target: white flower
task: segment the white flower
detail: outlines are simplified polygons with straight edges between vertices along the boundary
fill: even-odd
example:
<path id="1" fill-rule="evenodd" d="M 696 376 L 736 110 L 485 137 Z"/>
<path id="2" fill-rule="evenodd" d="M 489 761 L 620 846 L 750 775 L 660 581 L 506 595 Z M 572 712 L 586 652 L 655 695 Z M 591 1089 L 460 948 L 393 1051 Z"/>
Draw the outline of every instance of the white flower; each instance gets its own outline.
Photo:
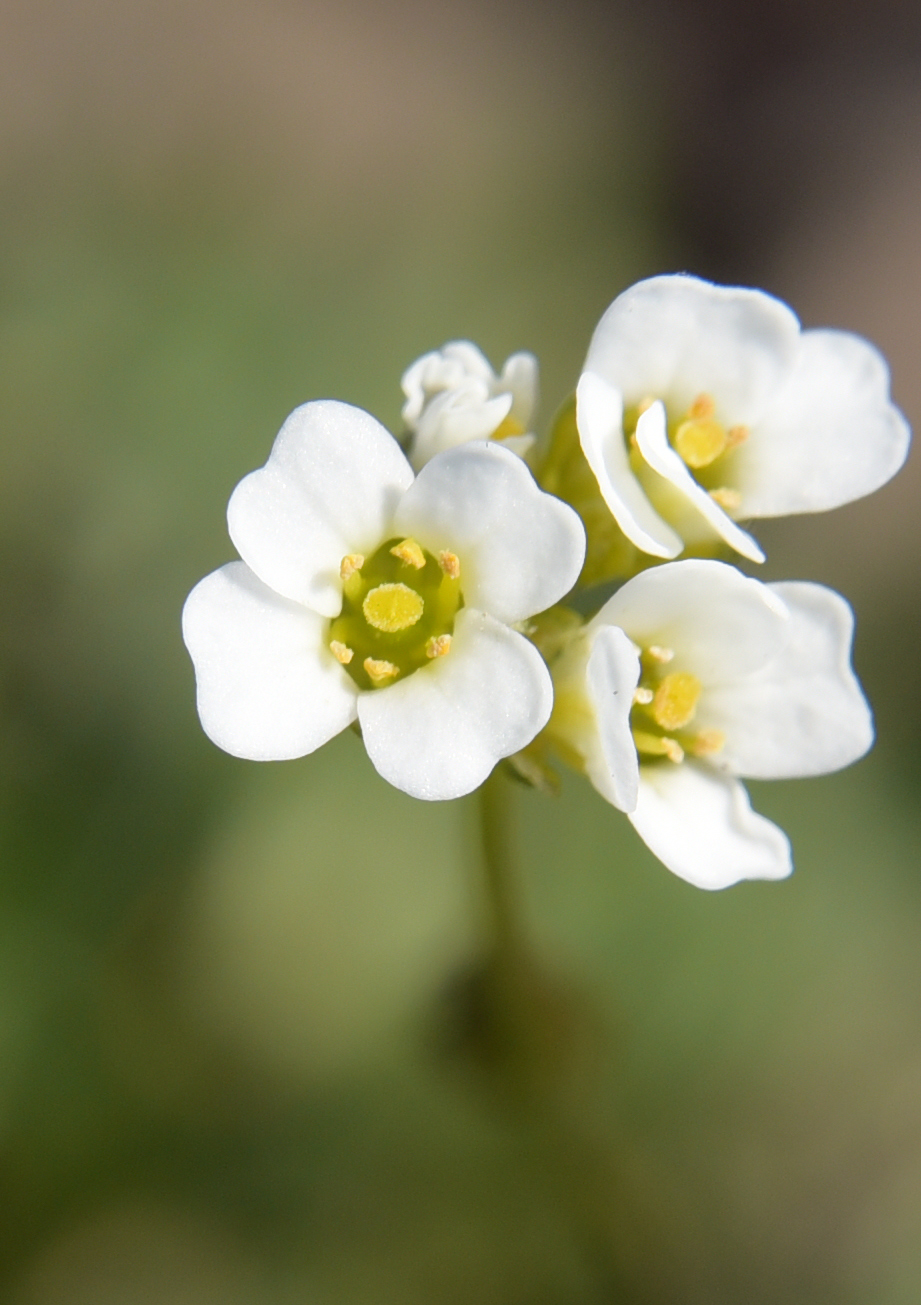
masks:
<path id="1" fill-rule="evenodd" d="M 454 341 L 417 359 L 402 376 L 402 389 L 407 398 L 402 410 L 403 421 L 412 435 L 409 458 L 417 471 L 435 454 L 466 442 L 493 439 L 502 441 L 510 450 L 524 457 L 536 439 L 530 431 L 538 400 L 538 365 L 534 355 L 522 351 L 509 357 L 498 377 L 481 351 L 469 341 Z"/>
<path id="2" fill-rule="evenodd" d="M 867 494 L 885 483 L 904 462 L 909 442 L 908 424 L 889 400 L 889 372 L 880 354 L 862 338 L 836 330 L 802 330 L 792 311 L 777 299 L 755 290 L 717 286 L 690 276 L 670 275 L 642 281 L 619 296 L 605 312 L 594 333 L 576 393 L 581 444 L 604 499 L 625 535 L 642 551 L 664 558 L 677 557 L 685 544 L 719 537 L 749 560 L 764 561 L 757 542 L 736 524 L 736 520 L 827 510 Z"/>
<path id="3" fill-rule="evenodd" d="M 797 582 L 765 585 L 718 561 L 689 560 L 649 569 L 625 584 L 578 635 L 554 668 L 556 702 L 548 733 L 580 758 L 591 781 L 603 796 L 626 813 L 650 849 L 676 874 L 701 888 L 723 888 L 742 879 L 785 877 L 792 868 L 789 843 L 782 831 L 752 810 L 738 776 L 770 780 L 824 774 L 848 765 L 866 752 L 874 739 L 870 713 L 849 663 L 854 618 L 844 599 L 824 586 Z"/>
<path id="4" fill-rule="evenodd" d="M 496 444 L 468 444 L 432 460 L 416 479 L 396 441 L 373 417 L 342 402 L 308 402 L 288 416 L 265 465 L 238 484 L 228 506 L 229 532 L 242 558 L 205 577 L 188 597 L 183 614 L 183 635 L 195 666 L 201 722 L 210 739 L 234 755 L 259 760 L 294 758 L 312 752 L 358 718 L 371 761 L 384 778 L 413 796 L 429 799 L 455 798 L 479 786 L 498 760 L 524 747 L 545 724 L 553 704 L 550 676 L 535 647 L 511 626 L 556 602 L 576 581 L 584 553 L 584 530 L 572 509 L 539 490 L 522 461 Z"/>

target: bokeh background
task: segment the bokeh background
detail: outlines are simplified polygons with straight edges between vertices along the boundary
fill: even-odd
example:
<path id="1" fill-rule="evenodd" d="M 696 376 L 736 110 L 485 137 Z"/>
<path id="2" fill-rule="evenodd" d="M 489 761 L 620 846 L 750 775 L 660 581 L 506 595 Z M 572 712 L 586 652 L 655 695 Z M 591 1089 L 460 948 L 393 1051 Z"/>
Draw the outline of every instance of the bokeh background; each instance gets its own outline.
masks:
<path id="1" fill-rule="evenodd" d="M 790 882 L 705 895 L 671 877 L 583 781 L 569 776 L 557 801 L 522 793 L 521 912 L 577 1051 L 557 1092 L 557 1162 L 516 1100 L 497 1092 L 455 1036 L 458 985 L 480 953 L 476 811 L 470 802 L 418 805 L 379 781 L 351 733 L 304 761 L 262 766 L 226 758 L 201 735 L 178 620 L 186 591 L 231 554 L 223 513 L 232 485 L 263 460 L 286 412 L 309 397 L 348 398 L 398 428 L 401 370 L 420 353 L 458 336 L 476 340 L 497 364 L 518 347 L 540 356 L 545 420 L 574 384 L 594 322 L 614 295 L 641 276 L 673 269 L 766 288 L 789 301 L 807 325 L 845 326 L 871 337 L 891 359 L 895 399 L 921 423 L 921 11 L 913 0 L 650 0 L 640 3 L 369 0 L 4 0 L 0 9 L 0 604 L 0 1297 L 14 1305 L 573 1305 L 594 1301 L 913 1305 L 921 1296 L 921 881 L 919 877 L 921 476 L 916 462 L 877 496 L 831 514 L 762 528 L 773 578 L 819 578 L 846 592 L 859 612 L 856 662 L 877 714 L 879 743 L 868 761 L 827 780 L 752 786 L 755 804 L 792 834 L 798 870 Z M 608 1261 L 603 1274 L 563 1191 L 582 1190 Z"/>

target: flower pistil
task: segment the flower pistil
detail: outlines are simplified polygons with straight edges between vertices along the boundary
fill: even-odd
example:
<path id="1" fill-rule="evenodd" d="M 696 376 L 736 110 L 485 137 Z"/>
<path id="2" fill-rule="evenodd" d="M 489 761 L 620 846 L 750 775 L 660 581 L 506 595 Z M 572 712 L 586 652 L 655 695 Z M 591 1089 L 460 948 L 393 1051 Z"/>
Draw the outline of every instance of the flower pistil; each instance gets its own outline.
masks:
<path id="1" fill-rule="evenodd" d="M 725 745 L 725 736 L 718 730 L 688 730 L 695 717 L 702 690 L 701 680 L 687 671 L 662 672 L 674 657 L 673 650 L 656 645 L 651 645 L 640 653 L 641 677 L 633 696 L 630 726 L 637 752 L 646 760 L 661 757 L 680 765 L 686 753 L 697 756 L 715 755 Z"/>
<path id="2" fill-rule="evenodd" d="M 386 540 L 366 561 L 360 554 L 348 554 L 342 559 L 343 601 L 341 614 L 330 622 L 328 647 L 360 689 L 382 688 L 408 675 L 450 650 L 455 618 L 463 603 L 460 582 L 460 564 L 456 555 L 446 551 L 437 557 L 423 549 L 414 538 Z"/>

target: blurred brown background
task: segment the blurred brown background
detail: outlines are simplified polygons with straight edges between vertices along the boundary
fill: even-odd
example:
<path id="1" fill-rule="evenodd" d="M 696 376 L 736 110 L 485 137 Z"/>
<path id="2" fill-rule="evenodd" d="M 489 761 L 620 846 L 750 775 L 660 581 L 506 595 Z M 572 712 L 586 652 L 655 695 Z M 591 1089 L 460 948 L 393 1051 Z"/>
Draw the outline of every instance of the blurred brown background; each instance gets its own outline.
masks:
<path id="1" fill-rule="evenodd" d="M 451 1047 L 446 996 L 478 951 L 476 819 L 472 804 L 416 805 L 378 780 L 351 734 L 302 762 L 262 767 L 223 756 L 201 736 L 177 619 L 190 585 L 232 555 L 222 516 L 232 485 L 263 459 L 286 412 L 309 397 L 344 397 L 398 426 L 401 370 L 421 352 L 458 336 L 476 340 L 497 364 L 519 347 L 541 358 L 545 421 L 575 382 L 594 322 L 616 293 L 646 274 L 681 269 L 778 293 L 811 325 L 844 326 L 871 337 L 891 359 L 895 399 L 921 423 L 921 8 L 907 0 L 485 4 L 176 0 L 5 1 L 0 8 L 0 388 L 4 428 L 0 464 L 0 1296 L 14 1305 L 547 1304 L 605 1301 L 914 1305 L 921 1293 L 921 881 L 919 877 L 921 558 L 917 462 L 876 496 L 832 514 L 763 527 L 770 576 L 822 579 L 845 592 L 858 610 L 857 664 L 876 711 L 880 742 L 871 758 L 842 775 L 796 785 L 753 785 L 754 803 L 791 833 L 799 869 L 791 881 L 704 895 L 670 877 L 588 787 L 571 776 L 556 803 L 524 793 L 524 919 L 587 1049 L 566 1088 L 568 1186 L 588 1192 L 616 1271 L 601 1276 L 528 1125 Z"/>

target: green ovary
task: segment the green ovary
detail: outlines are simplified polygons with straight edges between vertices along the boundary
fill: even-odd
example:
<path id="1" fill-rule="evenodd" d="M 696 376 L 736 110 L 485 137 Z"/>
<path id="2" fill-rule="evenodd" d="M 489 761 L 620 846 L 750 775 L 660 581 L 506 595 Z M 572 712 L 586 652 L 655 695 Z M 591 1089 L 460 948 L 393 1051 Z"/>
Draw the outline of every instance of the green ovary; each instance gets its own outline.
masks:
<path id="1" fill-rule="evenodd" d="M 447 553 L 437 558 L 413 541 L 396 537 L 384 543 L 366 560 L 351 554 L 342 560 L 343 602 L 341 614 L 329 623 L 328 646 L 360 689 L 367 690 L 388 686 L 449 652 L 456 616 L 463 604 L 457 558 Z"/>

